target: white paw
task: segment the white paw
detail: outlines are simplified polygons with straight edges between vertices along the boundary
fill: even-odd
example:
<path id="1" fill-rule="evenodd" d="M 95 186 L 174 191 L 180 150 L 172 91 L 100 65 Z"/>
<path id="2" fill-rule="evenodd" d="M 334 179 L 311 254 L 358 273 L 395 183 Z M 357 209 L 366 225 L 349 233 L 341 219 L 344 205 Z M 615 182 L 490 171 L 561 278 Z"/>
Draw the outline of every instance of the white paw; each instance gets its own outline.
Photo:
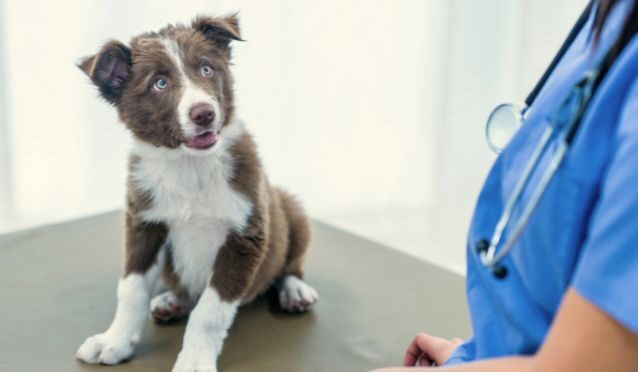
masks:
<path id="1" fill-rule="evenodd" d="M 189 309 L 189 305 L 185 300 L 181 299 L 171 291 L 167 291 L 153 298 L 150 304 L 150 309 L 153 319 L 158 322 L 167 322 L 185 317 L 188 313 Z"/>
<path id="2" fill-rule="evenodd" d="M 171 372 L 217 372 L 216 363 L 216 358 L 213 350 L 199 349 L 194 350 L 182 350 L 179 354 L 176 362 Z"/>
<path id="3" fill-rule="evenodd" d="M 128 359 L 132 356 L 136 344 L 138 340 L 112 336 L 108 333 L 101 333 L 88 338 L 84 342 L 77 351 L 76 358 L 91 364 L 101 364 L 112 365 L 120 363 Z"/>
<path id="4" fill-rule="evenodd" d="M 315 304 L 319 297 L 315 289 L 297 277 L 290 275 L 284 278 L 279 289 L 279 300 L 281 308 L 290 312 L 302 312 L 308 310 Z"/>

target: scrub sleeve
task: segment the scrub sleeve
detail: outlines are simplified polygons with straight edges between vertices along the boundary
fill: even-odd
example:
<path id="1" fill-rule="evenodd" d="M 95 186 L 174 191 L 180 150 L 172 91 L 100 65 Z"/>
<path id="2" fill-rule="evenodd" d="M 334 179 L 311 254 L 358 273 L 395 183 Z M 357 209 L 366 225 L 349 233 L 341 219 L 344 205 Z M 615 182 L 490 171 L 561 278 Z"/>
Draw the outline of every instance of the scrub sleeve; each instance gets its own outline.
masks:
<path id="1" fill-rule="evenodd" d="M 446 362 L 445 366 L 460 364 L 471 361 L 475 360 L 475 344 L 474 337 L 470 337 L 470 338 L 456 348 L 453 353 Z"/>
<path id="2" fill-rule="evenodd" d="M 634 81 L 625 101 L 617 126 L 614 147 L 616 151 L 612 153 L 606 173 L 601 183 L 599 199 L 593 212 L 587 237 L 582 248 L 572 280 L 572 285 L 580 295 L 609 315 L 629 330 L 638 333 L 638 82 Z"/>

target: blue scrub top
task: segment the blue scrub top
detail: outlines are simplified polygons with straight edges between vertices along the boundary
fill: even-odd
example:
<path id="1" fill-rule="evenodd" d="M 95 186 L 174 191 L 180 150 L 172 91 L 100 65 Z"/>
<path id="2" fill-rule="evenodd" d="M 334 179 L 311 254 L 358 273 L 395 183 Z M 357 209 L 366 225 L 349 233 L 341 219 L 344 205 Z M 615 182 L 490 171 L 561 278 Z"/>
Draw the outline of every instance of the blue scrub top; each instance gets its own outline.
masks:
<path id="1" fill-rule="evenodd" d="M 510 273 L 505 279 L 496 279 L 482 264 L 474 249 L 478 240 L 491 238 L 506 201 L 510 195 L 543 131 L 566 96 L 586 71 L 600 60 L 617 37 L 633 0 L 622 0 L 613 9 L 597 47 L 593 48 L 592 28 L 594 12 L 586 25 L 562 59 L 531 108 L 524 124 L 495 162 L 486 180 L 476 205 L 469 233 L 467 247 L 467 294 L 474 336 L 456 349 L 447 364 L 508 355 L 531 355 L 539 349 L 557 312 L 562 298 L 568 288 L 573 287 L 579 294 L 633 332 L 638 332 L 638 38 L 634 38 L 619 57 L 599 87 L 589 107 L 567 156 L 552 180 L 524 232 L 504 262 Z M 546 151 L 513 216 L 516 220 L 538 182 L 557 146 L 555 140 Z"/>

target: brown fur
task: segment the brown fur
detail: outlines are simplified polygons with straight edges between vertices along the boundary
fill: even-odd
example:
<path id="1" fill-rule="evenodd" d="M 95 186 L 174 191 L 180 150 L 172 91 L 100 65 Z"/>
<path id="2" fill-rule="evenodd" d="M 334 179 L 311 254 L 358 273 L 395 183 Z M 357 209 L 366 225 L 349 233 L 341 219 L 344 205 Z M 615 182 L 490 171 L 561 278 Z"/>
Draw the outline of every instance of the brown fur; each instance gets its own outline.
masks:
<path id="1" fill-rule="evenodd" d="M 302 276 L 301 262 L 308 245 L 308 239 L 299 240 L 296 235 L 302 235 L 309 238 L 310 232 L 308 221 L 304 214 L 295 214 L 301 210 L 299 204 L 281 191 L 271 186 L 263 174 L 255 145 L 250 135 L 244 134 L 231 149 L 235 163 L 235 175 L 231 181 L 232 186 L 239 192 L 247 196 L 254 206 L 248 226 L 243 234 L 231 233 L 217 256 L 213 272 L 212 284 L 219 292 L 222 299 L 231 300 L 241 298 L 245 301 L 249 301 L 267 289 L 277 277 L 283 274 L 290 274 Z M 290 239 L 291 231 L 295 231 L 295 239 Z"/>
<path id="2" fill-rule="evenodd" d="M 156 33 L 146 33 L 132 39 L 129 47 L 117 41 L 108 42 L 96 55 L 84 59 L 79 66 L 99 88 L 103 98 L 116 107 L 121 120 L 139 140 L 155 145 L 175 149 L 184 141 L 176 113 L 182 91 L 171 60 L 165 53 L 160 38 L 169 38 L 178 44 L 183 53 L 188 77 L 208 93 L 218 98 L 225 119 L 222 125 L 226 127 L 234 115 L 233 79 L 229 68 L 231 56 L 230 40 L 242 40 L 236 15 L 224 18 L 198 17 L 190 27 L 169 25 Z M 210 284 L 217 289 L 222 299 L 248 301 L 266 290 L 279 275 L 288 274 L 302 277 L 302 261 L 310 239 L 310 225 L 299 204 L 292 196 L 271 186 L 263 172 L 254 141 L 246 132 L 238 138 L 230 150 L 234 161 L 234 174 L 230 182 L 234 189 L 245 196 L 254 205 L 247 226 L 242 232 L 231 231 L 217 255 Z M 167 242 L 168 230 L 165 223 L 146 223 L 139 217 L 140 213 L 153 205 L 152 197 L 136 187 L 134 180 L 129 179 L 128 186 L 126 224 L 125 276 L 132 272 L 145 272 L 155 262 L 158 250 Z M 169 241 L 163 279 L 168 287 L 176 291 L 181 292 L 179 280 L 173 271 Z M 203 60 L 215 70 L 214 79 L 205 80 L 194 67 Z M 159 76 L 172 85 L 171 91 L 158 94 L 152 88 L 152 84 Z M 139 159 L 132 157 L 129 162 L 130 170 L 135 167 Z"/>

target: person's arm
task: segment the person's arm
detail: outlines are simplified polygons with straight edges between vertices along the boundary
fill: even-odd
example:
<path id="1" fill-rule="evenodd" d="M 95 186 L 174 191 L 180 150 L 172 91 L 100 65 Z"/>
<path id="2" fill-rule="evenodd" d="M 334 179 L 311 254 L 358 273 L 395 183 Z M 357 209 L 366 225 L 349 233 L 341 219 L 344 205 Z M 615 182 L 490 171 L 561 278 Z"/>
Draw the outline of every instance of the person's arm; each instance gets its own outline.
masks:
<path id="1" fill-rule="evenodd" d="M 559 371 L 563 372 L 578 371 L 638 371 L 638 336 L 577 293 L 574 289 L 569 289 L 559 309 L 545 341 L 539 351 L 533 356 L 509 357 L 480 361 L 457 366 L 437 368 L 447 372 L 514 371 Z M 413 372 L 427 368 L 402 367 L 375 370 L 375 372 Z M 435 362 L 441 351 L 437 350 L 421 350 Z"/>

